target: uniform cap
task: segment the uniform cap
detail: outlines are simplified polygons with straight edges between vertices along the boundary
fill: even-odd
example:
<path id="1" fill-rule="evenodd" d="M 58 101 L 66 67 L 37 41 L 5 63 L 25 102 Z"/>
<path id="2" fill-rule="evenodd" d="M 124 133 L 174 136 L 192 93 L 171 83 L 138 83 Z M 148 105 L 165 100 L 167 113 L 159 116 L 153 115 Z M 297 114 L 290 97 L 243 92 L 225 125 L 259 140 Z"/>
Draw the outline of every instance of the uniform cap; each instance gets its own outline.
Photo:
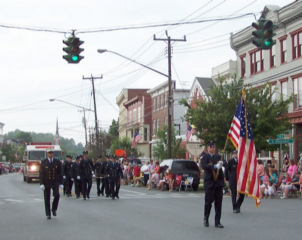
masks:
<path id="1" fill-rule="evenodd" d="M 72 155 L 66 155 L 66 158 L 72 158 Z"/>
<path id="2" fill-rule="evenodd" d="M 215 146 L 216 144 L 214 140 L 209 141 L 207 142 L 207 146 Z"/>
<path id="3" fill-rule="evenodd" d="M 231 153 L 235 154 L 238 153 L 238 152 L 239 151 L 235 150 Z"/>
<path id="4" fill-rule="evenodd" d="M 76 159 L 80 159 L 80 156 L 78 155 L 77 154 Z"/>
<path id="5" fill-rule="evenodd" d="M 88 151 L 83 151 L 83 155 L 86 154 L 88 154 Z"/>
<path id="6" fill-rule="evenodd" d="M 54 152 L 53 149 L 49 148 L 45 151 L 47 151 L 47 153 L 53 153 Z"/>
<path id="7" fill-rule="evenodd" d="M 98 158 L 102 158 L 102 155 L 98 155 Z"/>

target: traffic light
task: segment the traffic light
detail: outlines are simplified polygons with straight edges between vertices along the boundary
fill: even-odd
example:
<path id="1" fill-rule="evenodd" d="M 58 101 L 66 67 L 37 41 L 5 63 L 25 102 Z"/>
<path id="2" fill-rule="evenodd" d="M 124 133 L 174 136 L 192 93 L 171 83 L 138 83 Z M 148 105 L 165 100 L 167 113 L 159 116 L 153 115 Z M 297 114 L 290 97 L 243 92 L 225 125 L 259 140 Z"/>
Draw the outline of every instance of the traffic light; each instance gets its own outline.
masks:
<path id="1" fill-rule="evenodd" d="M 85 49 L 80 48 L 80 45 L 84 43 L 84 41 L 80 41 L 80 39 L 74 36 L 72 36 L 67 39 L 68 40 L 63 40 L 63 43 L 67 45 L 67 47 L 63 48 L 63 52 L 64 51 L 68 54 L 63 56 L 63 57 L 68 63 L 72 63 L 75 64 L 80 62 L 84 57 L 79 54 Z"/>
<path id="2" fill-rule="evenodd" d="M 253 36 L 255 37 L 252 42 L 254 45 L 258 47 L 258 49 L 271 49 L 274 44 L 276 44 L 276 41 L 275 41 L 271 38 L 276 35 L 273 31 L 274 25 L 272 21 L 271 20 L 261 19 L 258 22 L 252 23 L 252 25 L 256 30 L 252 32 Z"/>

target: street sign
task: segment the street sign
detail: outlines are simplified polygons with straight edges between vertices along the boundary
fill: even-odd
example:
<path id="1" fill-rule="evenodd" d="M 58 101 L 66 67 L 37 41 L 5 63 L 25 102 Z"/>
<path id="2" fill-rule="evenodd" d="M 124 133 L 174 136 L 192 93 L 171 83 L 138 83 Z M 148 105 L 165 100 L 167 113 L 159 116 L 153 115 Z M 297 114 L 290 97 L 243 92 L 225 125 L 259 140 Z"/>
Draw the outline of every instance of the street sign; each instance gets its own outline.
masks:
<path id="1" fill-rule="evenodd" d="M 285 135 L 283 134 L 277 134 L 277 139 L 284 139 L 285 137 Z"/>
<path id="2" fill-rule="evenodd" d="M 282 144 L 293 143 L 293 139 L 269 139 L 266 141 L 270 144 Z"/>

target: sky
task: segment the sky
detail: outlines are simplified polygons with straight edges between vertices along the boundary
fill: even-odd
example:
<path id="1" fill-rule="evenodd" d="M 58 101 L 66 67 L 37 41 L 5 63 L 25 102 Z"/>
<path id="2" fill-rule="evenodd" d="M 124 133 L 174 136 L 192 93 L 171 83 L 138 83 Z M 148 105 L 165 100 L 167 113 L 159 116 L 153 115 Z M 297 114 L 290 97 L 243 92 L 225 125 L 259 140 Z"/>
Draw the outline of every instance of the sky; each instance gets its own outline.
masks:
<path id="1" fill-rule="evenodd" d="M 32 0 L 0 0 L 0 46 L 1 50 L 0 65 L 0 122 L 4 123 L 3 134 L 18 129 L 28 132 L 55 133 L 57 118 L 61 137 L 74 139 L 76 143 L 85 141 L 85 134 L 83 124 L 83 108 L 94 110 L 91 81 L 82 78 L 96 77 L 95 82 L 96 103 L 98 123 L 101 129 L 107 131 L 113 119 L 118 120 L 118 108 L 115 101 L 123 88 L 138 88 L 151 89 L 166 81 L 165 77 L 124 58 L 109 52 L 99 54 L 97 49 L 108 49 L 168 75 L 167 41 L 154 41 L 153 37 L 165 39 L 169 36 L 173 39 L 186 39 L 186 41 L 172 41 L 172 79 L 176 81 L 176 89 L 190 89 L 195 77 L 211 77 L 212 68 L 231 60 L 236 60 L 236 53 L 230 47 L 230 33 L 235 33 L 249 26 L 259 18 L 266 5 L 286 6 L 295 0 L 163 0 L 114 0 L 110 1 L 90 0 L 83 1 L 75 0 L 54 0 L 50 1 Z M 72 30 L 75 30 L 75 35 L 85 42 L 81 46 L 84 50 L 81 55 L 85 58 L 78 64 L 68 64 L 63 58 L 63 41 L 71 35 Z M 93 131 L 95 117 L 93 111 L 85 111 L 87 126 Z M 172 23 L 179 25 L 168 26 Z M 232 18 L 232 20 L 220 20 Z"/>

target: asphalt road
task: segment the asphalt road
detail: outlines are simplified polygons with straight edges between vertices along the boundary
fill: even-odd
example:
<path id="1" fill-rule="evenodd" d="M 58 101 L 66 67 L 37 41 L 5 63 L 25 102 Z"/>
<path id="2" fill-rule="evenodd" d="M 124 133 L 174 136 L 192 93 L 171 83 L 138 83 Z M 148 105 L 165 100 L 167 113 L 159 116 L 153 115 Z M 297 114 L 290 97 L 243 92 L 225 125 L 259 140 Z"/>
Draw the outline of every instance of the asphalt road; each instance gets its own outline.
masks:
<path id="1" fill-rule="evenodd" d="M 255 201 L 249 197 L 245 199 L 240 214 L 233 214 L 230 196 L 225 196 L 223 202 L 222 223 L 226 228 L 218 229 L 214 227 L 214 216 L 213 207 L 210 219 L 210 228 L 205 228 L 202 223 L 203 215 L 204 194 L 202 191 L 196 192 L 172 192 L 153 190 L 149 191 L 144 188 L 138 188 L 127 186 L 122 186 L 119 201 L 96 196 L 96 186 L 94 182 L 90 200 L 83 201 L 74 197 L 70 198 L 61 195 L 57 216 L 48 221 L 45 216 L 43 195 L 37 183 L 28 184 L 23 181 L 22 175 L 15 173 L 0 176 L 0 240 L 94 240 L 98 239 L 107 240 L 135 240 L 140 239 L 149 240 L 180 240 L 187 239 L 194 240 L 213 239 L 240 240 L 271 239 L 275 240 L 282 239 L 300 239 L 301 235 L 300 229 L 302 220 L 301 210 L 302 200 L 298 199 L 264 199 L 259 207 L 255 209 Z"/>

